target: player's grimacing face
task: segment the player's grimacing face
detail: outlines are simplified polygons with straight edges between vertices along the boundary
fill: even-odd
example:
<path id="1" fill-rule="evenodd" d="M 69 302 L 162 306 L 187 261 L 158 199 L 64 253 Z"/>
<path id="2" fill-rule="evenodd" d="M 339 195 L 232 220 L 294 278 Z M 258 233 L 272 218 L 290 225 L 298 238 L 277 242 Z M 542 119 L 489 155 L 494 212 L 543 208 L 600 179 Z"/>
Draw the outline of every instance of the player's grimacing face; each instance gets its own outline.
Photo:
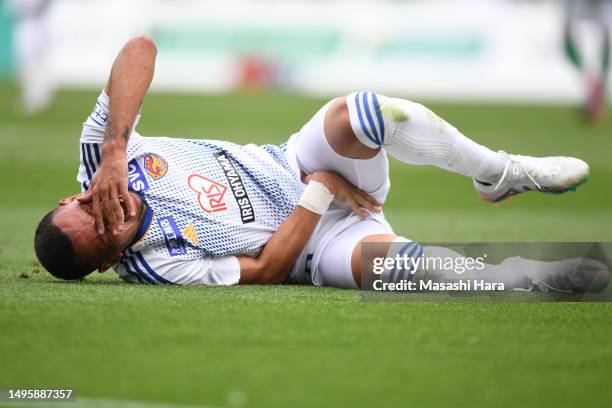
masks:
<path id="1" fill-rule="evenodd" d="M 101 271 L 106 269 L 116 262 L 121 255 L 121 251 L 130 244 L 135 235 L 138 228 L 137 221 L 138 217 L 127 220 L 123 232 L 116 235 L 112 234 L 111 229 L 107 227 L 104 234 L 98 234 L 95 227 L 95 223 L 92 214 L 91 205 L 80 203 L 76 200 L 76 196 L 71 196 L 60 201 L 61 208 L 53 218 L 53 223 L 69 236 L 78 260 L 91 262 L 92 258 Z"/>

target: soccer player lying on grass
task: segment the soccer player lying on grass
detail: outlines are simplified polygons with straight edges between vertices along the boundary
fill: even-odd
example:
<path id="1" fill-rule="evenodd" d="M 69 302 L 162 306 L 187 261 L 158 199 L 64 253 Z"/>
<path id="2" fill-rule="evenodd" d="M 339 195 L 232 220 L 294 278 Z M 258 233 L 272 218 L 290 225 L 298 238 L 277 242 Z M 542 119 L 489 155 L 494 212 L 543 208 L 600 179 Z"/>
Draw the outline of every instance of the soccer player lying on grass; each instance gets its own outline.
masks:
<path id="1" fill-rule="evenodd" d="M 535 158 L 495 152 L 472 141 L 420 104 L 363 91 L 332 100 L 283 145 L 242 146 L 222 141 L 142 137 L 134 131 L 144 97 L 153 78 L 156 48 L 152 40 L 142 36 L 128 41 L 115 60 L 107 86 L 83 126 L 80 142 L 81 160 L 78 177 L 83 193 L 61 200 L 59 206 L 44 217 L 35 233 L 35 251 L 42 265 L 57 278 L 79 279 L 97 269 L 103 271 L 112 267 L 128 282 L 214 285 L 296 283 L 352 288 L 361 286 L 361 242 L 387 242 L 379 257 L 406 253 L 415 258 L 423 254 L 459 255 L 443 248 L 423 247 L 395 234 L 380 208 L 390 189 L 387 154 L 409 164 L 427 164 L 472 177 L 479 195 L 487 201 L 495 202 L 530 189 L 561 194 L 587 180 L 589 168 L 582 160 L 563 157 Z M 531 267 L 526 260 L 514 260 L 515 269 L 493 264 L 484 272 L 508 288 L 574 290 L 599 289 L 608 276 L 597 266 L 578 278 L 558 268 Z M 445 278 L 436 271 L 415 271 L 417 280 L 422 272 L 441 280 Z"/>

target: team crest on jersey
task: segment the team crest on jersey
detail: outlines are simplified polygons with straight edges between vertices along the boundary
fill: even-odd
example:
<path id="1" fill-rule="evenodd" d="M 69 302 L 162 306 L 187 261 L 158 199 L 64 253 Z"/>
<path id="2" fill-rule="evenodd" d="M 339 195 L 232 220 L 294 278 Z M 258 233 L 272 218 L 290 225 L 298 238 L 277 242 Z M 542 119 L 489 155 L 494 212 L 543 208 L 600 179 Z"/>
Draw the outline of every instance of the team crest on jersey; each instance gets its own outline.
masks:
<path id="1" fill-rule="evenodd" d="M 164 158 L 156 154 L 149 153 L 144 156 L 145 170 L 150 176 L 156 180 L 162 178 L 166 173 L 168 169 L 168 164 Z"/>
<path id="2" fill-rule="evenodd" d="M 197 174 L 192 174 L 188 179 L 188 184 L 190 188 L 198 194 L 198 202 L 203 210 L 208 213 L 213 213 L 227 210 L 227 205 L 225 202 L 225 194 L 227 190 L 226 186 L 208 178 Z"/>

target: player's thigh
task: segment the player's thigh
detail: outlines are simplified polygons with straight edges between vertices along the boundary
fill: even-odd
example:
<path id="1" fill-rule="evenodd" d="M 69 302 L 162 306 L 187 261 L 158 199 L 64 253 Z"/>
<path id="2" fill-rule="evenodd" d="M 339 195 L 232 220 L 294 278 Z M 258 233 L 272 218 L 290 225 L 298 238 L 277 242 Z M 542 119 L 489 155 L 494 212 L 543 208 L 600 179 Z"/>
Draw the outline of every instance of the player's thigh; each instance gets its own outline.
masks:
<path id="1" fill-rule="evenodd" d="M 386 153 L 381 148 L 371 159 L 357 159 L 341 156 L 331 147 L 326 136 L 324 128 L 325 115 L 332 101 L 319 110 L 302 128 L 296 135 L 295 149 L 298 165 L 303 172 L 310 174 L 316 171 L 333 171 L 339 174 L 352 184 L 373 196 L 380 201 L 385 201 L 389 188 L 389 167 Z"/>
<path id="2" fill-rule="evenodd" d="M 396 237 L 389 226 L 372 219 L 358 221 L 334 237 L 322 252 L 318 266 L 318 284 L 340 288 L 355 289 L 360 287 L 362 270 L 361 253 L 361 242 L 392 242 Z M 386 256 L 386 250 L 385 252 L 375 256 Z"/>

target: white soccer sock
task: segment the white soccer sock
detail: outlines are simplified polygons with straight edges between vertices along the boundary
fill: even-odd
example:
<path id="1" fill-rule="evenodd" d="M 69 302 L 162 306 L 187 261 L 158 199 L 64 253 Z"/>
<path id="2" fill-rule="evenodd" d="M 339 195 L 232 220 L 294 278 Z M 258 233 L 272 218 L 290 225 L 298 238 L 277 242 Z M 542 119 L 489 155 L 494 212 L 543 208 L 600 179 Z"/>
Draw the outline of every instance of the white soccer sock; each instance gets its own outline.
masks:
<path id="1" fill-rule="evenodd" d="M 385 282 L 393 282 L 397 283 L 403 280 L 411 281 L 418 285 L 420 281 L 430 281 L 438 283 L 451 283 L 461 281 L 482 281 L 493 284 L 503 284 L 505 290 L 522 289 L 528 289 L 530 284 L 524 270 L 512 263 L 504 263 L 496 265 L 483 263 L 477 266 L 474 258 L 470 259 L 449 248 L 434 246 L 424 246 L 403 237 L 397 237 L 390 245 L 385 258 L 394 260 L 380 273 L 380 278 Z"/>
<path id="2" fill-rule="evenodd" d="M 515 265 L 502 263 L 497 265 L 489 264 L 485 263 L 483 268 L 477 267 L 463 268 L 467 264 L 464 256 L 448 248 L 433 246 L 425 246 L 423 251 L 424 259 L 428 259 L 428 261 L 422 261 L 419 268 L 414 274 L 413 281 L 417 282 L 421 280 L 431 280 L 434 282 L 455 282 L 460 280 L 467 281 L 481 280 L 488 283 L 504 283 L 504 290 L 523 289 L 527 289 L 529 285 L 528 279 L 523 271 Z M 441 264 L 445 264 L 448 259 L 452 259 L 452 268 L 445 269 L 440 267 Z M 457 266 L 463 265 L 461 271 Z M 444 260 L 444 262 L 437 262 L 437 260 Z"/>
<path id="3" fill-rule="evenodd" d="M 363 144 L 371 148 L 383 147 L 390 155 L 403 162 L 418 165 L 433 165 L 454 172 L 486 181 L 492 181 L 502 173 L 507 160 L 504 156 L 473 141 L 422 105 L 402 99 L 390 98 L 371 92 L 351 93 L 346 99 L 349 111 L 351 125 L 356 136 Z"/>

